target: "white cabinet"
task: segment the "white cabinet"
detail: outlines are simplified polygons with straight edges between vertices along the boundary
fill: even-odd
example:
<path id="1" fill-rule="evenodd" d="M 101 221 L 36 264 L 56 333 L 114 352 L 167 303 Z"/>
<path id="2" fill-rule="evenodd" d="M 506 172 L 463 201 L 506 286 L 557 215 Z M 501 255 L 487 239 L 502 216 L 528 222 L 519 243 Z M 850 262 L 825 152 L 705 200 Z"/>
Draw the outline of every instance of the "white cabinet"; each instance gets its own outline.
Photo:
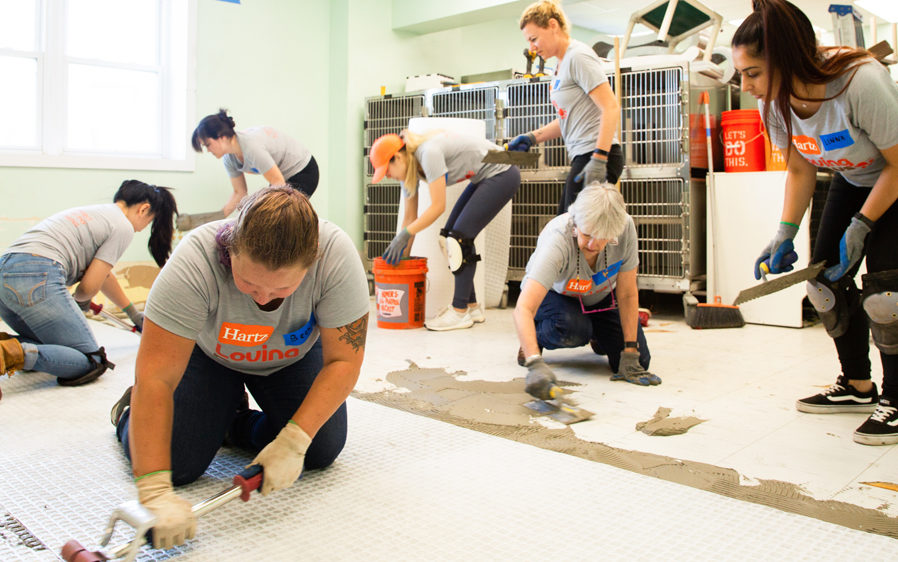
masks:
<path id="1" fill-rule="evenodd" d="M 765 244 L 770 241 L 778 226 L 783 206 L 785 171 L 770 172 L 714 173 L 712 180 L 707 182 L 707 254 L 708 300 L 712 301 L 715 295 L 719 295 L 723 304 L 731 304 L 741 290 L 763 282 L 753 279 L 753 265 Z M 779 292 L 744 303 L 740 307 L 744 320 L 749 323 L 794 327 L 802 327 L 802 300 L 807 293 L 803 282 Z M 809 213 L 805 213 L 794 243 L 798 258 L 795 269 L 807 267 L 810 258 Z"/>

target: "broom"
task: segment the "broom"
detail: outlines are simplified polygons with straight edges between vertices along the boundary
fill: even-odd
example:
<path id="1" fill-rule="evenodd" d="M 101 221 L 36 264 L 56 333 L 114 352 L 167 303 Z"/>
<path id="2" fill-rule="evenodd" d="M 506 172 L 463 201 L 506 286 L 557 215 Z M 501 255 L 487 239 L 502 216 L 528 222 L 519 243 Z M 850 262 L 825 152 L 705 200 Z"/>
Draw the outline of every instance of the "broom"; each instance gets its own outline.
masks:
<path id="1" fill-rule="evenodd" d="M 695 329 L 732 328 L 744 326 L 745 322 L 738 306 L 721 304 L 721 296 L 714 294 L 713 302 L 701 303 L 692 295 L 686 292 L 684 299 L 685 318 L 687 325 Z M 714 266 L 714 293 L 717 293 L 718 267 L 716 247 L 716 214 L 714 174 L 711 130 L 710 121 L 710 100 L 708 91 L 702 91 L 699 104 L 704 106 L 704 113 L 708 167 L 708 182 L 710 201 L 712 259 Z"/>

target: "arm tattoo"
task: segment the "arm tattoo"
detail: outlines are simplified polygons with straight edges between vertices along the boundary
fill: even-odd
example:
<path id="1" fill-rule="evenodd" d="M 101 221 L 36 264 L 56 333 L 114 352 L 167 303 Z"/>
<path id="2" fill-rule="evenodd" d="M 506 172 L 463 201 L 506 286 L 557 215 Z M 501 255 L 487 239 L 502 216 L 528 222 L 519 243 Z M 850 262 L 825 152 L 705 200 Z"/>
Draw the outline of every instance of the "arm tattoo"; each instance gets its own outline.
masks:
<path id="1" fill-rule="evenodd" d="M 341 334 L 338 340 L 348 343 L 357 352 L 365 347 L 368 319 L 368 314 L 353 322 L 337 329 Z"/>

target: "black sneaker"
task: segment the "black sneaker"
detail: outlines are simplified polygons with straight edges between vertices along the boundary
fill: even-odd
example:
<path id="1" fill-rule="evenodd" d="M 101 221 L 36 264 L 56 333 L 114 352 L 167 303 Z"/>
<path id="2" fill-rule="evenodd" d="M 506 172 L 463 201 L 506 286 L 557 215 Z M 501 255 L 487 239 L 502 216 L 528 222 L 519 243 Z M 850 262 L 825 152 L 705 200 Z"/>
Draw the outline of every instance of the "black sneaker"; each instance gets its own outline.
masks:
<path id="1" fill-rule="evenodd" d="M 129 386 L 117 402 L 113 406 L 110 412 L 110 420 L 113 426 L 117 427 L 121 418 L 126 410 L 130 407 L 131 392 L 133 387 Z"/>
<path id="2" fill-rule="evenodd" d="M 888 445 L 898 443 L 898 410 L 888 398 L 881 398 L 875 412 L 854 432 L 854 441 L 866 445 Z"/>
<path id="3" fill-rule="evenodd" d="M 871 413 L 875 411 L 879 401 L 877 389 L 875 383 L 869 392 L 863 393 L 852 387 L 844 377 L 839 377 L 836 382 L 821 393 L 796 401 L 796 407 L 798 411 L 809 413 L 823 414 L 834 413 Z"/>

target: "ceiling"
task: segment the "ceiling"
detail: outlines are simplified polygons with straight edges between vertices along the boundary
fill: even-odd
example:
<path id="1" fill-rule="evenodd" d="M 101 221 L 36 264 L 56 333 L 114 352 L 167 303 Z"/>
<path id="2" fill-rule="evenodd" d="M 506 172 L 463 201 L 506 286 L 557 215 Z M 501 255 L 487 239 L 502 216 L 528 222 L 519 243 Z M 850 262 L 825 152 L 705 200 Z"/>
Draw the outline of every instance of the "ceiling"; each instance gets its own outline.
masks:
<path id="1" fill-rule="evenodd" d="M 625 33 L 628 22 L 633 13 L 653 4 L 656 0 L 635 0 L 631 2 L 623 2 L 619 0 L 566 0 L 563 4 L 565 12 L 574 25 L 610 35 L 621 35 Z M 733 20 L 740 20 L 751 12 L 751 0 L 703 0 L 702 4 L 721 15 L 724 21 L 724 32 L 721 38 L 730 37 L 736 26 L 728 23 Z M 849 4 L 852 0 L 790 0 L 797 6 L 811 19 L 812 23 L 820 29 L 819 33 L 830 32 L 832 28 L 831 16 L 828 12 L 829 4 Z M 648 31 L 647 27 L 641 30 Z"/>

